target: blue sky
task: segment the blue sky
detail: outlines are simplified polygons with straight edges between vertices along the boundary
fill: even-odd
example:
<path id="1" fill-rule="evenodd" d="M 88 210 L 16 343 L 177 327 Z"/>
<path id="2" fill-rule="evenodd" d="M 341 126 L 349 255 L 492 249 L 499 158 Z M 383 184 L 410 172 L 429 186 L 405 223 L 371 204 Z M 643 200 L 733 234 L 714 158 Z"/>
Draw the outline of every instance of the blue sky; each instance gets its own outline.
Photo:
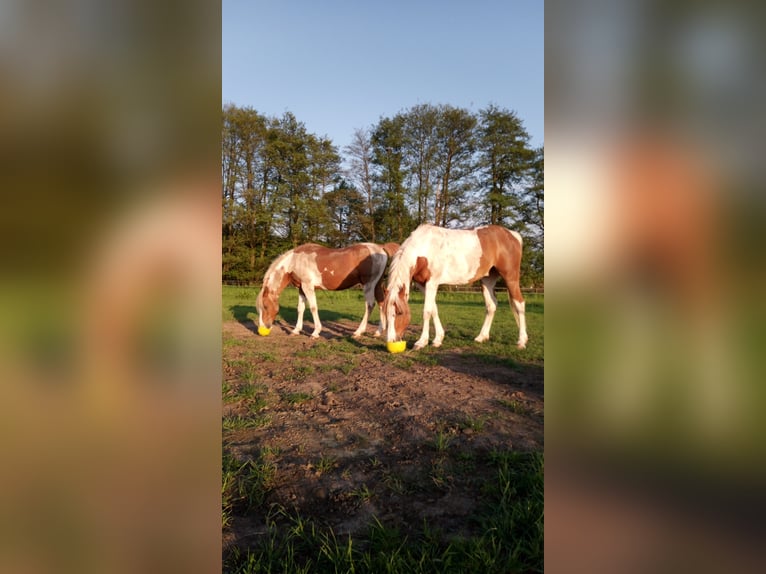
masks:
<path id="1" fill-rule="evenodd" d="M 476 112 L 491 103 L 517 113 L 531 137 L 534 147 L 544 144 L 544 2 L 540 0 L 223 0 L 222 102 L 251 107 L 268 116 L 279 116 L 290 110 L 309 132 L 328 137 L 341 149 L 350 143 L 354 130 L 375 125 L 379 120 L 421 103 L 448 104 Z"/>

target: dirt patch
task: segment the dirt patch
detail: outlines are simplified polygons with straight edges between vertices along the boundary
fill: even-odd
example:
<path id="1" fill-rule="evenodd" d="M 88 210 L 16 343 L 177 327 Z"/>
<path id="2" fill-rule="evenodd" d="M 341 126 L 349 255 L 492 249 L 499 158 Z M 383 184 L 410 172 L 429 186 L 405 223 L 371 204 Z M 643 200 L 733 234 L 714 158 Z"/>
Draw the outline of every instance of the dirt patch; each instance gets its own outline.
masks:
<path id="1" fill-rule="evenodd" d="M 388 354 L 382 341 L 367 335 L 357 342 L 350 337 L 356 325 L 350 322 L 326 323 L 319 341 L 305 335 L 289 336 L 287 326 L 277 324 L 269 337 L 257 337 L 252 322 L 226 322 L 224 326 L 224 454 L 234 466 L 250 461 L 262 471 L 261 490 L 245 502 L 242 495 L 231 507 L 229 526 L 224 529 L 224 550 L 232 546 L 245 547 L 256 542 L 265 529 L 267 512 L 277 504 L 333 528 L 334 532 L 355 534 L 366 528 L 374 517 L 405 532 L 422 526 L 424 519 L 449 536 L 471 536 L 478 526 L 470 520 L 482 503 L 482 486 L 493 469 L 487 462 L 497 451 L 530 451 L 543 449 L 543 366 L 518 364 L 507 358 L 498 360 L 480 354 L 481 346 L 475 343 L 458 348 Z"/>

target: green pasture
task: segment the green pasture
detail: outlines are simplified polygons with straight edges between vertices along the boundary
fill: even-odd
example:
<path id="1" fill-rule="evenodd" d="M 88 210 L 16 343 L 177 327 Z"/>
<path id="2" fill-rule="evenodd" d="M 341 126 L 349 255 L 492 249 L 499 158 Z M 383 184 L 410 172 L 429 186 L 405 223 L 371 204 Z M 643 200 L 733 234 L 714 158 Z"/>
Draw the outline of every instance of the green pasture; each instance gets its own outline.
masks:
<path id="1" fill-rule="evenodd" d="M 490 455 L 487 462 L 494 470 L 496 479 L 485 484 L 485 500 L 479 506 L 473 520 L 482 526 L 483 536 L 444 538 L 439 530 L 424 523 L 419 536 L 408 537 L 374 518 L 363 540 L 337 534 L 333 531 L 284 508 L 274 507 L 266 520 L 264 541 L 256 548 L 244 551 L 236 549 L 225 559 L 224 572 L 230 574 L 253 574 L 263 572 L 302 573 L 431 573 L 435 574 L 480 572 L 486 574 L 543 571 L 544 462 L 542 453 L 497 452 Z M 229 491 L 237 491 L 252 504 L 262 504 L 265 492 L 277 469 L 267 461 L 246 463 L 247 468 L 232 466 L 231 460 L 224 460 L 224 499 Z M 363 498 L 371 494 L 363 489 L 357 496 Z"/>
<path id="2" fill-rule="evenodd" d="M 480 292 L 457 292 L 444 289 L 437 296 L 438 311 L 446 334 L 441 349 L 471 347 L 482 355 L 513 359 L 521 362 L 542 364 L 544 357 L 544 294 L 525 294 L 527 325 L 529 340 L 526 350 L 515 349 L 518 333 L 506 292 L 502 291 L 497 292 L 498 304 L 489 341 L 479 344 L 472 340 L 479 333 L 485 314 L 484 301 Z M 341 291 L 317 291 L 317 302 L 322 323 L 340 321 L 347 321 L 358 324 L 363 314 L 364 300 L 360 288 Z M 258 321 L 255 300 L 260 287 L 223 286 L 223 321 Z M 410 298 L 412 323 L 405 337 L 409 350 L 419 336 L 422 326 L 423 294 L 414 288 Z M 292 327 L 296 323 L 298 294 L 296 289 L 289 287 L 280 296 L 280 311 L 276 321 L 285 321 Z M 376 306 L 372 314 L 368 328 L 368 335 L 372 335 L 379 321 L 379 310 Z M 304 316 L 304 332 L 308 334 L 313 323 L 310 311 L 306 309 Z M 420 352 L 438 353 L 439 349 L 429 347 Z M 434 332 L 431 324 L 431 339 Z"/>

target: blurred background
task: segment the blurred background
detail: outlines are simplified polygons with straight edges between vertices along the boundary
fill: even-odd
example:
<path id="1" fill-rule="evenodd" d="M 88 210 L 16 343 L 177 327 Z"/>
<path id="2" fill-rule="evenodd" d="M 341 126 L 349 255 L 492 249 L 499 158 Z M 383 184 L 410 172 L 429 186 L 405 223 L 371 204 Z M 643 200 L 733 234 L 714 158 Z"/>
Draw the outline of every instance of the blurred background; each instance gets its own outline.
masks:
<path id="1" fill-rule="evenodd" d="M 0 466 L 0 572 L 210 572 L 220 568 L 220 142 L 220 4 L 197 1 L 8 0 L 0 5 L 0 377 L 3 462 Z"/>
<path id="2" fill-rule="evenodd" d="M 766 170 L 762 150 L 766 121 L 761 109 L 765 96 L 763 6 L 754 2 L 627 0 L 547 0 L 546 5 L 546 276 L 548 305 L 546 317 L 546 567 L 552 571 L 763 571 L 763 513 L 766 508 L 765 420 L 761 413 L 764 395 L 764 189 Z"/>

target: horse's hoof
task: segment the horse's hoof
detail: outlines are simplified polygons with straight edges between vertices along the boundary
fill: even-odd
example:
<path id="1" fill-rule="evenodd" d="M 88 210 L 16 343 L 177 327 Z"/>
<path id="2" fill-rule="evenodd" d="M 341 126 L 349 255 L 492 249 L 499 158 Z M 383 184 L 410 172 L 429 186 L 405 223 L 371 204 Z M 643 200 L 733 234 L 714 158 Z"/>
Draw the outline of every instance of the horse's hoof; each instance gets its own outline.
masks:
<path id="1" fill-rule="evenodd" d="M 488 340 L 490 338 L 488 337 L 477 336 L 474 340 L 475 342 L 482 343 Z"/>

